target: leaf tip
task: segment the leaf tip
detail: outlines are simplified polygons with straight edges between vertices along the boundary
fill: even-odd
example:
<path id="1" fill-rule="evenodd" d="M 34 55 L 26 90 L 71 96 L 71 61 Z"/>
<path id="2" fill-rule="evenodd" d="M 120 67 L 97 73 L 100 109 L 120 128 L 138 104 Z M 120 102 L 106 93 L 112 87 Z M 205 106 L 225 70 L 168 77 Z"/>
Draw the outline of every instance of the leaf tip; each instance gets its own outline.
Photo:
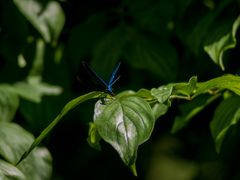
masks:
<path id="1" fill-rule="evenodd" d="M 137 175 L 136 164 L 134 162 L 131 166 L 130 164 L 130 167 L 129 167 L 133 174 L 133 175 L 137 177 Z"/>

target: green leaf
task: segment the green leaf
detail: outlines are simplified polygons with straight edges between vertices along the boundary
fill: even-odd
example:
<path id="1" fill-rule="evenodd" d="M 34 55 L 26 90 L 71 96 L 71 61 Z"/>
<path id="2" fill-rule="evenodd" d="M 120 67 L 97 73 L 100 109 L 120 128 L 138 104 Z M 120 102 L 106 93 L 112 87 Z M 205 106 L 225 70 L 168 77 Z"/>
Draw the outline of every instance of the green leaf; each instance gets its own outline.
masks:
<path id="1" fill-rule="evenodd" d="M 238 96 L 233 96 L 229 98 L 228 98 L 222 102 L 221 103 L 216 109 L 214 115 L 213 119 L 210 125 L 211 129 L 211 132 L 214 139 L 217 152 L 220 152 L 221 146 L 226 135 L 231 126 L 235 125 L 240 119 L 240 97 Z"/>
<path id="2" fill-rule="evenodd" d="M 111 31 L 100 40 L 96 45 L 93 50 L 93 58 L 92 63 L 93 67 L 105 77 L 108 76 L 112 69 L 119 59 L 120 56 L 122 52 L 124 46 L 127 40 L 126 31 L 122 26 L 119 26 Z"/>
<path id="3" fill-rule="evenodd" d="M 14 90 L 10 85 L 5 84 L 1 84 L 0 87 L 0 122 L 5 121 L 5 122 L 10 121 L 12 120 L 14 116 L 19 105 L 19 98 L 15 91 Z"/>
<path id="4" fill-rule="evenodd" d="M 153 105 L 152 110 L 155 117 L 155 119 L 157 119 L 163 115 L 167 113 L 169 106 L 161 103 L 157 103 Z"/>
<path id="5" fill-rule="evenodd" d="M 0 179 L 11 179 L 22 180 L 26 180 L 26 178 L 22 172 L 17 168 L 11 164 L 7 162 L 2 160 L 1 158 L 0 160 Z"/>
<path id="6" fill-rule="evenodd" d="M 176 79 L 177 67 L 178 62 L 177 61 L 177 57 L 175 49 L 166 41 L 161 42 L 157 40 L 143 35 L 137 32 L 133 29 L 129 29 L 128 34 L 129 32 L 129 36 L 130 42 L 126 49 L 124 53 L 125 58 L 136 68 L 143 69 L 147 70 L 158 77 L 158 79 L 160 78 L 166 81 L 173 81 Z"/>
<path id="7" fill-rule="evenodd" d="M 175 95 L 179 96 L 177 95 L 183 95 L 188 97 L 186 98 L 191 98 L 191 96 L 195 91 L 197 87 L 197 78 L 198 77 L 194 76 L 192 77 L 191 77 L 188 83 L 177 83 L 174 85 L 174 89 L 173 96 Z"/>
<path id="8" fill-rule="evenodd" d="M 187 42 L 189 46 L 193 51 L 194 53 L 198 55 L 200 50 L 202 50 L 203 42 L 203 41 L 209 33 L 210 29 L 211 26 L 218 16 L 223 10 L 232 0 L 223 0 L 219 2 L 214 10 L 215 11 L 211 11 L 208 13 L 204 13 L 204 15 L 205 16 L 201 17 L 202 16 L 196 17 L 200 19 L 193 22 L 197 22 L 193 29 L 191 29 L 190 33 L 189 33 L 187 38 Z"/>
<path id="9" fill-rule="evenodd" d="M 49 152 L 46 148 L 42 147 L 37 147 L 28 157 L 17 166 L 23 173 L 27 177 L 23 180 L 46 180 L 51 179 L 52 171 L 52 158 Z"/>
<path id="10" fill-rule="evenodd" d="M 30 146 L 34 139 L 33 136 L 18 125 L 13 123 L 0 122 L 0 155 L 5 159 L 13 164 L 17 163 L 19 159 L 26 149 Z"/>
<path id="11" fill-rule="evenodd" d="M 15 5 L 17 6 L 20 11 L 30 22 L 38 31 L 43 37 L 46 42 L 50 42 L 51 41 L 53 42 L 57 40 L 58 36 L 59 36 L 65 22 L 65 16 L 63 11 L 59 3 L 55 1 L 50 1 L 44 6 L 43 4 L 36 0 L 14 0 Z"/>
<path id="12" fill-rule="evenodd" d="M 169 26 L 170 22 L 173 23 L 174 13 L 176 12 L 175 7 L 176 9 L 176 2 L 174 2 L 166 0 L 161 0 L 163 1 L 158 1 L 154 3 L 150 3 L 146 6 L 144 6 L 142 10 L 135 12 L 132 13 L 139 25 L 140 23 L 141 29 L 143 29 L 152 32 L 156 34 L 157 34 L 163 38 L 165 38 L 169 37 L 170 31 L 173 30 Z M 135 6 L 140 2 L 138 0 Z"/>
<path id="13" fill-rule="evenodd" d="M 213 94 L 216 89 L 218 93 L 219 90 L 227 89 L 234 92 L 235 93 L 239 95 L 240 95 L 240 78 L 239 76 L 229 75 L 223 75 L 225 76 L 218 77 L 205 82 L 199 83 L 198 82 L 198 87 L 195 92 L 194 97 L 204 93 L 211 92 L 212 90 Z"/>
<path id="14" fill-rule="evenodd" d="M 89 145 L 94 148 L 98 150 L 101 150 L 101 147 L 99 142 L 101 139 L 101 137 L 98 132 L 97 129 L 96 125 L 94 123 L 90 122 L 89 125 L 89 129 L 88 136 L 87 140 Z"/>
<path id="15" fill-rule="evenodd" d="M 46 148 L 37 148 L 23 161 L 17 166 L 18 169 L 12 167 L 8 165 L 0 160 L 0 176 L 5 174 L 9 176 L 19 176 L 19 179 L 29 180 L 36 179 L 50 179 L 51 174 L 52 170 L 52 159 L 50 154 Z M 13 164 L 17 163 L 23 153 L 29 148 L 31 144 L 34 140 L 33 136 L 18 125 L 13 123 L 9 123 L 1 122 L 0 125 L 0 155 L 5 159 Z M 11 168 L 12 175 L 9 171 L 8 168 Z M 25 178 L 21 178 L 25 176 Z"/>
<path id="16" fill-rule="evenodd" d="M 150 101 L 154 99 L 154 96 L 150 93 L 152 92 L 146 89 L 142 88 L 143 89 L 138 90 L 136 93 L 137 96 L 142 98 L 147 101 Z"/>
<path id="17" fill-rule="evenodd" d="M 41 40 L 40 38 L 36 40 L 36 47 L 35 58 L 34 56 L 32 67 L 29 73 L 30 78 L 32 76 L 41 76 L 42 74 L 42 73 L 44 66 L 44 61 L 45 47 L 45 43 L 42 38 Z"/>
<path id="18" fill-rule="evenodd" d="M 151 93 L 153 97 L 154 96 L 157 99 L 159 103 L 164 103 L 168 100 L 172 93 L 173 89 L 173 85 L 171 84 L 164 86 L 160 86 L 160 87 L 156 89 L 156 88 L 151 89 Z"/>
<path id="19" fill-rule="evenodd" d="M 240 15 L 235 21 L 232 26 L 232 27 L 231 31 L 213 42 L 204 46 L 204 49 L 215 63 L 219 65 L 222 69 L 223 70 L 225 69 L 223 63 L 223 55 L 226 50 L 234 48 L 236 45 L 237 44 L 236 35 L 237 30 L 240 25 Z"/>
<path id="20" fill-rule="evenodd" d="M 199 113 L 208 105 L 213 102 L 213 101 L 219 97 L 219 95 L 212 96 L 208 95 L 203 95 L 196 98 L 191 101 L 184 104 L 180 105 L 180 108 L 181 116 L 177 116 L 174 121 L 174 123 L 171 132 L 174 133 L 175 133 L 187 125 L 192 119 L 195 116 Z"/>
<path id="21" fill-rule="evenodd" d="M 75 65 L 79 65 L 79 59 L 86 57 L 91 51 L 94 46 L 99 39 L 103 37 L 103 36 L 106 32 L 104 28 L 107 18 L 105 13 L 96 13 L 89 17 L 86 21 L 75 27 L 73 27 L 71 32 L 69 35 L 69 41 L 68 45 L 69 55 L 74 61 Z"/>
<path id="22" fill-rule="evenodd" d="M 100 135 L 104 140 L 112 145 L 119 154 L 124 163 L 128 166 L 133 170 L 134 170 L 137 153 L 138 146 L 147 140 L 150 136 L 154 126 L 155 121 L 153 113 L 151 107 L 143 99 L 136 96 L 123 96 L 112 100 L 107 100 L 105 105 L 98 101 L 95 106 L 94 117 L 94 122 Z"/>
<path id="23" fill-rule="evenodd" d="M 59 95 L 62 91 L 62 89 L 60 87 L 51 85 L 43 82 L 41 82 L 41 77 L 37 76 L 29 76 L 27 80 L 28 81 L 18 82 L 14 84 L 14 89 L 16 93 L 17 93 L 23 98 L 30 101 L 38 103 L 41 102 L 41 99 L 43 95 Z"/>
<path id="24" fill-rule="evenodd" d="M 101 92 L 96 91 L 85 94 L 74 99 L 67 103 L 61 111 L 53 121 L 47 126 L 35 140 L 32 144 L 30 148 L 26 151 L 25 152 L 22 156 L 20 160 L 19 160 L 17 164 L 19 164 L 22 160 L 26 158 L 31 151 L 45 138 L 49 133 L 59 122 L 69 111 L 77 106 L 82 103 L 88 100 L 101 97 L 104 94 Z"/>

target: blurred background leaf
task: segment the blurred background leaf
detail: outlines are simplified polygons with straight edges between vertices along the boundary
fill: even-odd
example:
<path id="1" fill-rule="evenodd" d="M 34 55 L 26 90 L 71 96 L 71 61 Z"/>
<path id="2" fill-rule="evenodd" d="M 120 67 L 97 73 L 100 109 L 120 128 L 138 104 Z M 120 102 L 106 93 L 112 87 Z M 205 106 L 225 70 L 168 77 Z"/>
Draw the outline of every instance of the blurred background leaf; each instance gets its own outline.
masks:
<path id="1" fill-rule="evenodd" d="M 31 23 L 38 31 L 43 37 L 46 42 L 52 42 L 56 41 L 63 27 L 65 20 L 64 12 L 63 12 L 61 7 L 58 2 L 54 1 L 50 1 L 45 4 L 40 2 L 36 0 L 14 0 L 14 2 L 21 12 Z"/>
<path id="2" fill-rule="evenodd" d="M 11 86 L 6 84 L 1 84 L 0 87 L 0 122 L 7 122 L 13 120 L 14 117 L 16 112 L 19 105 L 19 98 L 17 94 Z"/>

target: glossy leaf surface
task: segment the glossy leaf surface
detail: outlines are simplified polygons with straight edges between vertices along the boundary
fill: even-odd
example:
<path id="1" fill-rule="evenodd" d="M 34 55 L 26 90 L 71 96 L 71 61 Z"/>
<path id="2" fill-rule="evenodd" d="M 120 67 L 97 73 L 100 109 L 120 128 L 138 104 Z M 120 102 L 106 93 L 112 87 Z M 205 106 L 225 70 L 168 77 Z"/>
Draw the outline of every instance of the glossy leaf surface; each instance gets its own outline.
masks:
<path id="1" fill-rule="evenodd" d="M 155 121 L 152 110 L 148 104 L 142 99 L 138 97 L 134 96 L 124 96 L 115 99 L 107 101 L 105 105 L 100 101 L 97 102 L 95 106 L 94 117 L 94 121 L 96 125 L 98 131 L 100 135 L 104 140 L 112 145 L 116 150 L 126 165 L 130 167 L 135 166 L 136 159 L 138 146 L 144 142 L 150 137 Z"/>

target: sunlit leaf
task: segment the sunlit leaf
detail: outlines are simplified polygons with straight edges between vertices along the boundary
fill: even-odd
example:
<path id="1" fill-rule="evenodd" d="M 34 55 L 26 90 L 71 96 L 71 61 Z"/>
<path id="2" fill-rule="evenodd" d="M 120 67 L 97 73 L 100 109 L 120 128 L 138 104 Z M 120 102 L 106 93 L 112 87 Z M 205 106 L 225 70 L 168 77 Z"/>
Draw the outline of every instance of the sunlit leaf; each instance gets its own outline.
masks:
<path id="1" fill-rule="evenodd" d="M 188 83 L 176 83 L 174 86 L 174 90 L 173 94 L 176 95 L 183 95 L 188 97 L 189 99 L 191 96 L 195 91 L 197 87 L 197 78 L 198 77 L 194 76 L 192 77 L 191 77 Z"/>
<path id="2" fill-rule="evenodd" d="M 203 93 L 212 92 L 213 94 L 216 89 L 217 91 L 225 89 L 230 90 L 239 95 L 240 95 L 240 78 L 239 76 L 229 75 L 226 75 L 219 77 L 206 81 L 207 82 L 198 83 L 198 87 L 195 92 L 194 96 L 197 96 Z"/>
<path id="3" fill-rule="evenodd" d="M 169 98 L 172 93 L 173 87 L 173 85 L 169 84 L 171 85 L 161 86 L 159 88 L 155 88 L 151 89 L 151 93 L 153 97 L 154 96 L 160 103 L 165 103 Z"/>
<path id="4" fill-rule="evenodd" d="M 216 108 L 213 119 L 210 126 L 211 128 L 211 132 L 214 139 L 217 152 L 220 152 L 221 146 L 226 135 L 231 126 L 235 125 L 240 119 L 240 97 L 238 96 L 233 96 L 225 100 Z"/>
<path id="5" fill-rule="evenodd" d="M 6 84 L 1 84 L 0 87 L 0 122 L 5 121 L 5 122 L 10 121 L 12 120 L 14 116 L 19 105 L 19 98 L 17 94 L 11 86 Z"/>
<path id="6" fill-rule="evenodd" d="M 150 101 L 154 99 L 154 97 L 151 93 L 151 91 L 143 88 L 142 88 L 136 92 L 136 95 L 142 98 L 147 101 Z"/>
<path id="7" fill-rule="evenodd" d="M 14 89 L 21 97 L 30 101 L 38 103 L 40 102 L 43 95 L 58 95 L 60 94 L 62 90 L 60 87 L 52 85 L 42 82 L 40 77 L 36 76 L 30 76 L 27 81 L 18 82 L 15 84 L 14 85 Z"/>
<path id="8" fill-rule="evenodd" d="M 33 136 L 18 125 L 13 123 L 0 122 L 0 155 L 5 159 L 13 164 L 17 163 L 23 153 L 24 153 L 34 140 Z"/>
<path id="9" fill-rule="evenodd" d="M 5 179 L 11 179 L 22 180 L 26 180 L 26 176 L 17 168 L 13 165 L 5 161 L 0 159 L 0 179 L 4 180 Z"/>
<path id="10" fill-rule="evenodd" d="M 30 22 L 39 32 L 43 37 L 46 42 L 55 41 L 58 37 L 63 27 L 65 20 L 65 16 L 63 11 L 59 3 L 55 1 L 50 1 L 45 5 L 36 0 L 14 0 L 14 2 L 21 12 Z"/>
<path id="11" fill-rule="evenodd" d="M 45 48 L 45 44 L 43 40 L 44 39 L 38 39 L 36 42 L 36 47 L 35 58 L 34 56 L 32 67 L 29 73 L 29 76 L 32 77 L 41 76 L 42 74 L 42 73 L 44 66 L 44 60 Z"/>
<path id="12" fill-rule="evenodd" d="M 199 54 L 199 51 L 202 50 L 203 42 L 203 41 L 208 34 L 210 30 L 210 28 L 212 24 L 217 17 L 222 11 L 231 1 L 232 0 L 223 0 L 221 1 L 220 1 L 214 11 L 210 11 L 209 13 L 205 13 L 203 17 L 201 17 L 199 21 L 196 21 L 196 25 L 195 26 L 191 31 L 187 38 L 187 42 L 189 46 L 193 51 L 195 54 Z"/>
<path id="13" fill-rule="evenodd" d="M 238 28 L 240 25 L 240 15 L 235 21 L 232 26 L 232 29 L 226 34 L 222 36 L 221 37 L 210 44 L 205 45 L 204 48 L 204 49 L 215 63 L 219 65 L 222 69 L 223 70 L 225 69 L 223 63 L 223 55 L 226 50 L 230 49 L 235 47 L 237 43 L 236 37 L 236 33 Z"/>
<path id="14" fill-rule="evenodd" d="M 74 99 L 67 103 L 63 108 L 56 118 L 47 126 L 35 140 L 31 145 L 31 147 L 26 151 L 24 153 L 21 158 L 18 162 L 17 164 L 18 164 L 27 157 L 32 150 L 46 137 L 49 133 L 59 122 L 69 111 L 77 106 L 82 103 L 88 100 L 101 97 L 104 94 L 101 92 L 94 91 L 87 94 L 85 94 Z"/>
<path id="15" fill-rule="evenodd" d="M 96 125 L 98 131 L 100 135 L 104 140 L 112 145 L 119 154 L 124 163 L 132 169 L 134 169 L 137 155 L 137 150 L 139 145 L 146 141 L 150 137 L 155 121 L 154 116 L 151 107 L 143 99 L 136 96 L 122 96 L 124 97 L 117 98 L 113 100 L 106 100 L 105 105 L 100 101 L 97 102 L 95 106 L 94 117 L 94 121 Z"/>
<path id="16" fill-rule="evenodd" d="M 3 173 L 8 177 L 12 177 L 16 176 L 16 178 L 27 180 L 38 179 L 50 179 L 51 174 L 52 170 L 52 160 L 50 154 L 46 148 L 37 148 L 23 161 L 17 166 L 18 169 L 12 167 L 8 165 L 0 160 L 0 174 Z M 5 159 L 11 163 L 16 164 L 21 157 L 24 152 L 29 148 L 31 144 L 34 140 L 33 136 L 18 125 L 13 123 L 5 123 L 1 122 L 0 125 L 0 155 Z M 25 174 L 25 178 L 23 178 L 24 176 Z"/>
<path id="17" fill-rule="evenodd" d="M 35 180 L 39 179 L 45 180 L 49 180 L 51 179 L 52 171 L 52 158 L 49 152 L 46 148 L 42 147 L 37 147 L 28 157 L 17 166 L 23 173 L 26 176 L 25 180 Z"/>

